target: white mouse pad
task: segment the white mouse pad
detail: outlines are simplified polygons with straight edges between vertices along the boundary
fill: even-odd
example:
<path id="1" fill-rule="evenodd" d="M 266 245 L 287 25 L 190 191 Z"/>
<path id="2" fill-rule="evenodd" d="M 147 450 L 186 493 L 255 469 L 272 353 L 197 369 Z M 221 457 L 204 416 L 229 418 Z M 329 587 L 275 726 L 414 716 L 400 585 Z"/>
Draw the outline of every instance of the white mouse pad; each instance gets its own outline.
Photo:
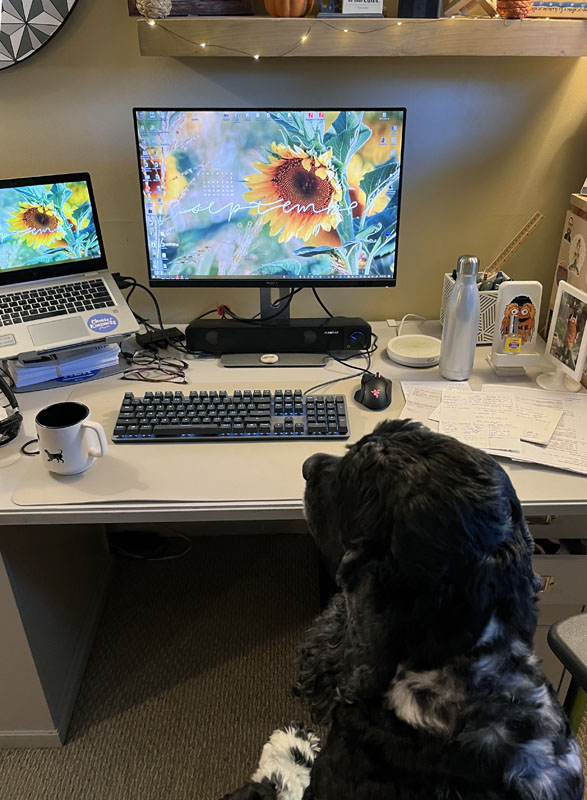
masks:
<path id="1" fill-rule="evenodd" d="M 386 418 L 386 414 L 363 414 L 357 410 L 347 392 L 337 390 L 346 396 L 352 438 L 345 441 L 251 441 L 173 444 L 113 444 L 111 436 L 125 390 L 131 390 L 138 396 L 145 392 L 179 388 L 183 391 L 218 389 L 214 384 L 176 387 L 159 384 L 124 384 L 102 389 L 91 383 L 76 387 L 68 399 L 84 402 L 90 409 L 91 418 L 103 425 L 109 445 L 108 454 L 94 463 L 85 473 L 71 476 L 54 475 L 47 470 L 39 457 L 32 458 L 30 466 L 13 495 L 13 501 L 20 506 L 127 502 L 136 501 L 214 502 L 300 500 L 305 492 L 301 469 L 306 458 L 318 451 L 344 455 L 348 441 L 355 441 Z M 239 383 L 223 383 L 222 389 L 245 388 Z M 295 384 L 303 389 L 312 384 Z"/>

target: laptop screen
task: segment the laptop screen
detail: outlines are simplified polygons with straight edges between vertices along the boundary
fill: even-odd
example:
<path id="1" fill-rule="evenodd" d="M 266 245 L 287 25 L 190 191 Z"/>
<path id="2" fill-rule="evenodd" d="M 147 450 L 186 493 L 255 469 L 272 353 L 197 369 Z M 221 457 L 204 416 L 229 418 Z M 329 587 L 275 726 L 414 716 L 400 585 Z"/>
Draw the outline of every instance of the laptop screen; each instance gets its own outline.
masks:
<path id="1" fill-rule="evenodd" d="M 99 262 L 97 267 L 104 268 L 103 253 L 89 178 L 83 174 L 0 182 L 0 283 L 31 280 L 86 271 L 89 262 Z M 97 268 L 95 263 L 88 268 Z"/>

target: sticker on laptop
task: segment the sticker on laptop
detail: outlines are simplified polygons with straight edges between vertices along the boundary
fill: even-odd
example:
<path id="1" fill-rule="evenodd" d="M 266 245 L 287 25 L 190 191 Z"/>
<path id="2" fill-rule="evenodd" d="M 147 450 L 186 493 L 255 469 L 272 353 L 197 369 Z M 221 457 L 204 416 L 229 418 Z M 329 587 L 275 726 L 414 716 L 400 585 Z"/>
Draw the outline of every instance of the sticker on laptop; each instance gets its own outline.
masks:
<path id="1" fill-rule="evenodd" d="M 107 333 L 117 328 L 119 324 L 119 320 L 114 316 L 110 314 L 100 313 L 102 314 L 95 314 L 87 320 L 87 325 L 91 331 L 99 333 Z"/>
<path id="2" fill-rule="evenodd" d="M 6 334 L 0 336 L 0 347 L 5 347 L 16 344 L 16 339 L 14 334 Z"/>

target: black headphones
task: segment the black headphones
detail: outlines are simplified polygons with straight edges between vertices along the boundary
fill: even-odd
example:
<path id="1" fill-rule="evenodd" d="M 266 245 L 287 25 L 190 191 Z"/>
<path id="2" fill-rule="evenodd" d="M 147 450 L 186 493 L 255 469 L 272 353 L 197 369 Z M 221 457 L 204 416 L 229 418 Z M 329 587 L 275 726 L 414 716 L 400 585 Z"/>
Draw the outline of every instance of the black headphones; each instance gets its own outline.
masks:
<path id="1" fill-rule="evenodd" d="M 8 417 L 4 419 L 0 419 L 0 447 L 16 438 L 19 432 L 23 419 L 21 414 L 14 394 L 9 386 L 4 379 L 0 375 L 0 407 L 4 407 L 8 412 Z"/>

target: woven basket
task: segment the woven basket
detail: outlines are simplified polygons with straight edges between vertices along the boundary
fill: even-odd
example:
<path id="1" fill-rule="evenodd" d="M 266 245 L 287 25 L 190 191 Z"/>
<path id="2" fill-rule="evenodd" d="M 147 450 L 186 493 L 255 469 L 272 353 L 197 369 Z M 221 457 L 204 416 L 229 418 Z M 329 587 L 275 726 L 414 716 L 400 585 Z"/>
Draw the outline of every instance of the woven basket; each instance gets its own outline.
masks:
<path id="1" fill-rule="evenodd" d="M 497 0 L 497 11 L 500 16 L 504 18 L 517 18 L 521 19 L 526 17 L 532 8 L 533 0 Z"/>

